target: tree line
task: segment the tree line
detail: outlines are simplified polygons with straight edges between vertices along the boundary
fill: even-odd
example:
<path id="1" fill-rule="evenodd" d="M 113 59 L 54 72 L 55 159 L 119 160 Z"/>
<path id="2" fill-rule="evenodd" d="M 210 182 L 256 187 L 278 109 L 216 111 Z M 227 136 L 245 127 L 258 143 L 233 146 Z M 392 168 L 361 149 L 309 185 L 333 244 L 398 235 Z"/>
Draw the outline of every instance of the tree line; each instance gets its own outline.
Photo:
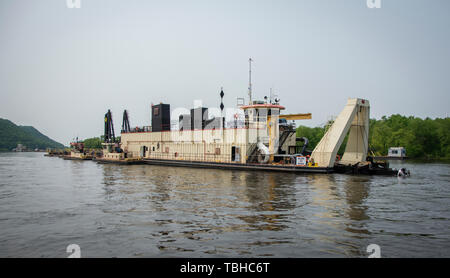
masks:
<path id="1" fill-rule="evenodd" d="M 104 141 L 104 137 L 103 135 L 99 137 L 86 138 L 88 139 L 83 140 L 84 146 L 85 148 L 90 149 L 101 149 L 102 147 L 102 145 L 101 145 Z M 116 138 L 116 142 L 120 142 L 120 136 L 117 136 Z"/>
<path id="2" fill-rule="evenodd" d="M 103 142 L 103 136 L 99 137 L 95 137 L 86 139 L 83 141 L 84 145 L 85 148 L 92 149 L 101 149 L 102 147 L 101 143 Z"/>

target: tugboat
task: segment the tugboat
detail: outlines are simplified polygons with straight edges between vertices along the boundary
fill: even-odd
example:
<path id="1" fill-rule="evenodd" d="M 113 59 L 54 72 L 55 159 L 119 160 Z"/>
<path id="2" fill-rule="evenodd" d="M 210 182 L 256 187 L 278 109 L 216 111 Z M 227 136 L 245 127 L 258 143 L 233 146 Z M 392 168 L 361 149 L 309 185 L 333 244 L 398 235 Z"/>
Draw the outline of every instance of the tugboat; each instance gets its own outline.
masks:
<path id="1" fill-rule="evenodd" d="M 63 159 L 68 160 L 92 160 L 93 156 L 87 152 L 84 147 L 84 143 L 83 142 L 79 142 L 77 137 L 77 140 L 73 142 L 70 143 L 71 151 L 69 155 L 67 155 L 63 156 Z"/>

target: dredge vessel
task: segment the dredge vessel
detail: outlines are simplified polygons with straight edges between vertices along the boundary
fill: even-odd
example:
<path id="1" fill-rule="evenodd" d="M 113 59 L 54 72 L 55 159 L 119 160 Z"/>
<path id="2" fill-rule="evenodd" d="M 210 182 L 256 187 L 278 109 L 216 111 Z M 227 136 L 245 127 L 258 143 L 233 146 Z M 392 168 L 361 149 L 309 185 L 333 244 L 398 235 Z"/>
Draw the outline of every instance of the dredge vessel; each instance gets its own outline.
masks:
<path id="1" fill-rule="evenodd" d="M 296 136 L 295 124 L 288 124 L 288 120 L 296 120 L 311 119 L 311 114 L 281 114 L 284 109 L 277 99 L 269 102 L 266 97 L 264 101 L 251 101 L 246 105 L 238 105 L 244 120 L 225 127 L 225 116 L 208 118 L 208 108 L 202 107 L 191 109 L 189 114 L 179 115 L 177 129 L 171 127 L 170 105 L 161 103 L 151 106 L 151 126 L 130 128 L 128 117 L 128 111 L 124 111 L 120 142 L 116 143 L 110 110 L 105 114 L 105 131 L 103 147 L 103 157 L 94 159 L 100 163 L 145 164 L 209 168 L 276 171 L 289 172 L 329 173 L 334 172 L 360 174 L 376 174 L 395 175 L 397 170 L 388 168 L 388 163 L 376 162 L 368 155 L 369 115 L 370 107 L 368 99 L 349 99 L 345 107 L 312 152 L 306 149 L 308 142 L 307 138 Z M 336 155 L 347 133 L 348 140 L 342 159 Z M 302 147 L 296 145 L 300 141 L 304 142 Z M 223 91 L 220 94 L 223 99 Z M 223 113 L 223 103 L 221 109 Z"/>
<path id="2" fill-rule="evenodd" d="M 249 69 L 248 103 L 246 105 L 243 98 L 238 98 L 237 110 L 231 123 L 226 124 L 223 103 L 224 92 L 221 90 L 220 116 L 210 117 L 206 107 L 197 107 L 189 110 L 185 109 L 185 114 L 175 115 L 176 128 L 172 126 L 170 105 L 161 103 L 151 106 L 151 126 L 130 128 L 128 112 L 124 110 L 120 142 L 115 137 L 111 111 L 106 112 L 104 120 L 105 126 L 103 149 L 103 157 L 94 159 L 99 163 L 144 164 L 229 169 L 258 170 L 292 172 L 331 173 L 376 174 L 395 175 L 397 170 L 388 168 L 387 162 L 375 162 L 372 157 L 368 157 L 368 148 L 370 105 L 368 100 L 356 98 L 348 99 L 347 104 L 312 151 L 307 151 L 308 139 L 304 137 L 297 137 L 295 124 L 288 124 L 289 120 L 302 120 L 311 119 L 311 113 L 295 114 L 281 114 L 284 109 L 278 98 L 266 97 L 262 100 L 252 100 L 251 65 L 253 59 L 249 58 Z M 336 155 L 347 134 L 348 139 L 342 159 Z M 298 146 L 297 142 L 303 142 L 303 147 Z"/>

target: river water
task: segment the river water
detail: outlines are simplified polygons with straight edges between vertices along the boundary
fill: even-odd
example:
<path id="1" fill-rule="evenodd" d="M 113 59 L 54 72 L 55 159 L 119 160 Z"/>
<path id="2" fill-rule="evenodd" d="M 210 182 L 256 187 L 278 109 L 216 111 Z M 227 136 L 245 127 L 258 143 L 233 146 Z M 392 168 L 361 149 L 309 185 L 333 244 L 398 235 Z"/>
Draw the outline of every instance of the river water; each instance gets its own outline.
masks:
<path id="1" fill-rule="evenodd" d="M 91 161 L 68 161 L 58 158 L 44 157 L 42 153 L 0 153 L 0 257 L 67 257 L 66 247 L 71 244 L 79 244 L 82 257 L 364 257 L 370 256 L 366 249 L 369 244 L 378 244 L 382 257 L 450 257 L 450 164 L 434 163 L 391 162 L 391 167 L 407 167 L 413 175 L 407 179 L 377 176 L 355 176 L 336 174 L 301 174 L 203 169 L 141 165 L 126 166 L 97 164 Z"/>

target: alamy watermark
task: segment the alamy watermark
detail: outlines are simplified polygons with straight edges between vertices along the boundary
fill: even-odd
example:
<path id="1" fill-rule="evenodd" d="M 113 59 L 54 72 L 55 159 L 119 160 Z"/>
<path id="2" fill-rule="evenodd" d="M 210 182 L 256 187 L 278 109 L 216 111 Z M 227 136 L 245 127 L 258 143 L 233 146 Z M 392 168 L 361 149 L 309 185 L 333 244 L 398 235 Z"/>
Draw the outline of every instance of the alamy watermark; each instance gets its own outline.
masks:
<path id="1" fill-rule="evenodd" d="M 66 0 L 67 7 L 71 9 L 76 8 L 81 8 L 81 0 Z"/>
<path id="2" fill-rule="evenodd" d="M 77 244 L 71 244 L 67 246 L 66 251 L 68 253 L 70 253 L 71 254 L 67 257 L 69 258 L 81 258 L 81 250 L 79 245 Z"/>
<path id="3" fill-rule="evenodd" d="M 366 3 L 367 7 L 371 9 L 376 8 L 378 9 L 381 8 L 381 0 L 366 0 Z M 81 8 L 81 0 L 66 0 L 67 7 L 71 9 L 76 8 Z"/>
<path id="4" fill-rule="evenodd" d="M 381 8 L 381 0 L 367 0 L 366 3 L 368 8 L 373 9 L 373 8 L 377 8 L 377 9 Z"/>
<path id="5" fill-rule="evenodd" d="M 366 252 L 370 254 L 368 257 L 369 258 L 381 258 L 381 249 L 379 245 L 375 244 L 371 244 L 367 246 Z"/>
<path id="6" fill-rule="evenodd" d="M 66 252 L 70 254 L 67 258 L 81 258 L 81 250 L 79 245 L 77 244 L 71 244 L 67 246 L 66 251 Z M 366 252 L 370 254 L 367 258 L 381 258 L 381 249 L 379 245 L 375 244 L 371 244 L 367 246 L 366 251 Z"/>
<path id="7" fill-rule="evenodd" d="M 220 143 L 233 142 L 238 144 L 253 143 L 259 142 L 260 140 L 267 141 L 269 137 L 279 138 L 279 131 L 276 127 L 279 120 L 279 108 L 247 108 L 246 111 L 238 107 L 228 107 L 223 110 L 219 107 L 208 107 L 206 112 L 201 111 L 202 104 L 202 100 L 194 100 L 195 112 L 192 113 L 191 109 L 180 107 L 173 109 L 171 113 L 172 124 L 171 127 L 171 141 L 176 142 L 192 142 L 198 140 L 208 143 Z M 208 130 L 203 136 L 197 137 L 191 133 L 195 130 Z M 248 129 L 248 136 L 242 136 L 241 129 Z M 273 140 L 274 149 L 278 149 L 279 140 Z M 204 122 L 204 126 L 195 124 Z"/>

